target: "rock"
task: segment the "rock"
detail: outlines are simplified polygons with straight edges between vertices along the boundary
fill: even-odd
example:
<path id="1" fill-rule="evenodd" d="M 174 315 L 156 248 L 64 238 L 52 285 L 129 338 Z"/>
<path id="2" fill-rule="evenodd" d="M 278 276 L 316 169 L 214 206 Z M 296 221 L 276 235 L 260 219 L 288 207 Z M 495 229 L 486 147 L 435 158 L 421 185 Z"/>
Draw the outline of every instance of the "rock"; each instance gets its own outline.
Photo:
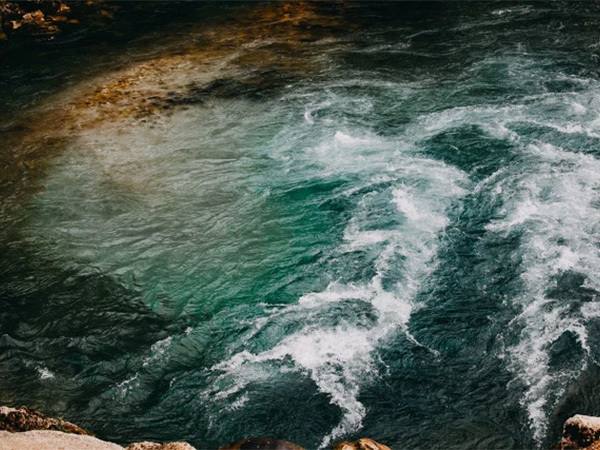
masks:
<path id="1" fill-rule="evenodd" d="M 151 442 L 141 442 L 135 443 L 129 445 L 125 450 L 196 450 L 195 448 L 186 442 L 173 442 L 160 444 Z"/>
<path id="2" fill-rule="evenodd" d="M 124 449 L 121 446 L 84 435 L 90 435 L 90 433 L 71 423 L 59 419 L 49 418 L 37 412 L 24 407 L 17 409 L 4 406 L 0 406 L 0 434 L 0 449 L 34 449 L 39 450 L 54 449 L 77 450 L 81 449 L 98 450 Z M 126 450 L 196 450 L 191 445 L 185 442 L 174 442 L 161 444 L 148 442 L 131 443 Z M 74 439 L 77 437 L 90 439 Z"/>
<path id="3" fill-rule="evenodd" d="M 89 436 L 63 433 L 59 431 L 41 430 L 36 430 L 19 433 L 13 433 L 6 431 L 0 431 L 0 448 L 3 450 L 21 450 L 25 449 L 40 450 L 124 450 L 121 446 Z"/>
<path id="4" fill-rule="evenodd" d="M 564 422 L 562 438 L 558 446 L 559 450 L 573 449 L 581 449 L 596 450 L 600 449 L 600 417 L 580 415 L 575 415 Z"/>
<path id="5" fill-rule="evenodd" d="M 355 450 L 356 448 L 354 444 L 346 441 L 344 441 L 337 444 L 332 448 L 335 450 Z"/>
<path id="6" fill-rule="evenodd" d="M 43 22 L 45 17 L 42 11 L 38 10 L 35 11 L 30 13 L 28 13 L 24 14 L 22 18 L 23 22 L 26 23 L 36 23 Z"/>
<path id="7" fill-rule="evenodd" d="M 18 409 L 12 408 L 5 406 L 0 406 L 0 430 L 4 430 L 10 432 L 22 432 L 34 430 L 52 430 L 75 434 L 88 435 L 92 434 L 73 424 L 59 419 L 49 418 L 36 411 L 31 410 L 26 407 L 22 407 Z"/>
<path id="8" fill-rule="evenodd" d="M 346 441 L 336 444 L 333 448 L 333 450 L 391 450 L 390 447 L 380 443 L 368 438 L 362 438 L 352 443 Z"/>
<path id="9" fill-rule="evenodd" d="M 70 7 L 63 3 L 61 3 L 57 11 L 57 14 L 62 15 L 63 15 L 69 12 L 70 11 Z"/>
<path id="10" fill-rule="evenodd" d="M 278 439 L 268 438 L 247 438 L 228 445 L 222 447 L 218 450 L 305 450 L 301 447 L 288 441 Z"/>

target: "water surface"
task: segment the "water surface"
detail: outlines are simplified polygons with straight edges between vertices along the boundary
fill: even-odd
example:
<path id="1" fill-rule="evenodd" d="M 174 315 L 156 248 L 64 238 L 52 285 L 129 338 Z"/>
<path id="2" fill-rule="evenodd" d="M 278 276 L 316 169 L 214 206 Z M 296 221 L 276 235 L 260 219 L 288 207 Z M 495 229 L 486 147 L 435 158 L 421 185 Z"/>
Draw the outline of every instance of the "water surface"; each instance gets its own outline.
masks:
<path id="1" fill-rule="evenodd" d="M 597 74 L 599 9 L 592 3 L 366 3 L 189 4 L 189 14 L 96 54 L 85 40 L 60 52 L 70 65 L 50 64 L 48 78 L 31 78 L 21 65 L 3 64 L 7 84 L 22 85 L 21 91 L 2 94 L 7 118 L 4 131 L 0 247 L 0 403 L 29 406 L 73 421 L 115 442 L 186 440 L 198 447 L 214 447 L 249 436 L 274 435 L 313 448 L 367 435 L 394 448 L 544 448 L 557 441 L 563 420 L 574 413 L 599 414 L 598 403 L 600 188 L 600 85 Z"/>

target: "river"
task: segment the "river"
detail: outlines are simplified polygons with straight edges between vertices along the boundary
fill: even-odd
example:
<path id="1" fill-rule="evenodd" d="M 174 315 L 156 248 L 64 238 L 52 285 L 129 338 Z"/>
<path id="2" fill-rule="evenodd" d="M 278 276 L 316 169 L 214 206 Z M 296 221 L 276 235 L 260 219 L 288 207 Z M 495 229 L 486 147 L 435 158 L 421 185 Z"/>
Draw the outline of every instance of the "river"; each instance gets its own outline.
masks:
<path id="1" fill-rule="evenodd" d="M 115 42 L 84 39 L 44 45 L 33 54 L 2 61 L 2 172 L 0 183 L 0 404 L 25 405 L 74 422 L 114 442 L 186 440 L 199 448 L 211 448 L 251 436 L 276 436 L 313 449 L 365 435 L 396 448 L 546 448 L 558 440 L 563 420 L 575 413 L 600 414 L 598 387 L 600 347 L 600 80 L 598 71 L 600 7 L 592 2 L 259 3 L 188 4 L 185 14 Z"/>

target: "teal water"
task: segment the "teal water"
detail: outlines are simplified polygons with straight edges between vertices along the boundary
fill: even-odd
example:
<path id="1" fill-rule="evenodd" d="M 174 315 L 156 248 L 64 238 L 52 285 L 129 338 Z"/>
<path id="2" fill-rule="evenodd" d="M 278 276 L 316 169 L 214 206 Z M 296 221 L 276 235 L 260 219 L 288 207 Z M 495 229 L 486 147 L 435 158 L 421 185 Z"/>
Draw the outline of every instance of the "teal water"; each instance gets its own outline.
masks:
<path id="1" fill-rule="evenodd" d="M 211 448 L 249 436 L 270 435 L 313 448 L 367 435 L 394 448 L 544 448 L 557 441 L 563 420 L 574 413 L 598 414 L 600 252 L 600 85 L 597 68 L 599 9 L 593 3 L 434 3 L 266 4 L 238 4 L 210 12 L 192 5 L 184 26 L 162 29 L 117 48 L 113 67 L 103 55 L 86 74 L 121 69 L 125 56 L 140 62 L 172 51 L 181 42 L 197 45 L 210 41 L 223 51 L 212 66 L 177 69 L 167 84 L 205 83 L 200 102 L 196 97 L 147 121 L 126 118 L 80 131 L 52 156 L 35 192 L 17 197 L 9 188 L 3 200 L 0 265 L 0 403 L 24 404 L 73 421 L 114 442 L 186 440 L 200 448 Z M 17 72 L 11 82 L 25 85 L 10 105 L 30 102 L 40 81 Z M 68 53 L 76 73 L 78 51 L 85 66 L 95 59 L 76 47 Z M 86 81 L 73 76 L 70 89 Z"/>

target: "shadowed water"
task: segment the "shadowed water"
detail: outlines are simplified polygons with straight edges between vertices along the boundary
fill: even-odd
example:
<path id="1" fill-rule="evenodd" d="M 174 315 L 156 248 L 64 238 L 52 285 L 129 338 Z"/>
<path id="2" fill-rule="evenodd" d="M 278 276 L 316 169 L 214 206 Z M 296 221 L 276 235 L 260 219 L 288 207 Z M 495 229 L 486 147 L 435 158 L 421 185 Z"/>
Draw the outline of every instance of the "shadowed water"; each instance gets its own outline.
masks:
<path id="1" fill-rule="evenodd" d="M 396 448 L 545 448 L 557 440 L 563 419 L 575 413 L 599 414 L 597 392 L 600 188 L 597 148 L 600 143 L 600 85 L 595 67 L 600 10 L 588 3 L 468 3 L 294 3 L 191 6 L 186 18 L 121 44 L 111 65 L 104 57 L 85 56 L 86 70 L 65 85 L 52 85 L 37 106 L 13 117 L 2 154 L 12 172 L 2 174 L 0 254 L 0 403 L 28 405 L 73 421 L 121 444 L 139 440 L 186 440 L 199 447 L 213 447 L 249 436 L 271 435 L 313 448 L 367 435 Z M 24 81 L 26 88 L 9 104 L 28 103 L 45 80 Z M 51 114 L 63 108 L 72 128 L 58 127 Z M 18 127 L 33 117 L 41 121 L 34 131 Z M 64 51 L 77 67 L 78 46 Z"/>

